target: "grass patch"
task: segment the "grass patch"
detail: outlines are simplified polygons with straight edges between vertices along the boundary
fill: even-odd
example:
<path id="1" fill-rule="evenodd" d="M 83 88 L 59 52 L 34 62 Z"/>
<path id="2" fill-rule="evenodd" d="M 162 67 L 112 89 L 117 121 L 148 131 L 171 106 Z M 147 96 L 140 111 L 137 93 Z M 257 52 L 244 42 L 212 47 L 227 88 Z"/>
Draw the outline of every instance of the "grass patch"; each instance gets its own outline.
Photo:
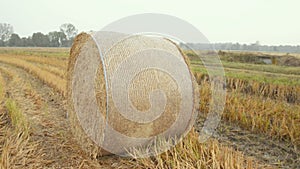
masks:
<path id="1" fill-rule="evenodd" d="M 272 84 L 277 85 L 299 86 L 300 84 L 300 78 L 295 78 L 284 76 L 276 75 L 267 75 L 263 73 L 255 73 L 243 71 L 244 69 L 239 70 L 235 71 L 231 70 L 226 70 L 226 66 L 225 69 L 225 76 L 228 78 L 235 78 L 250 81 L 256 81 L 262 83 Z M 192 65 L 191 68 L 193 72 L 198 72 L 204 74 L 208 74 L 208 73 L 205 67 L 201 65 Z"/>
<path id="2" fill-rule="evenodd" d="M 7 99 L 6 102 L 5 106 L 9 116 L 10 117 L 12 126 L 18 131 L 23 131 L 25 135 L 28 135 L 29 131 L 29 124 L 27 120 L 24 116 L 23 114 L 17 106 L 16 102 L 11 99 Z"/>
<path id="3" fill-rule="evenodd" d="M 224 68 L 231 68 L 245 70 L 249 70 L 266 72 L 273 73 L 292 75 L 300 75 L 300 68 L 298 67 L 281 66 L 275 65 L 267 65 L 259 64 L 261 65 L 255 64 L 246 63 L 232 62 L 222 61 Z M 193 60 L 192 59 L 191 64 L 196 66 L 197 65 L 203 66 L 203 65 L 202 61 L 198 60 Z"/>
<path id="4" fill-rule="evenodd" d="M 15 101 L 11 99 L 7 99 L 5 103 L 5 107 L 6 111 L 2 111 L 0 114 L 0 124 L 1 131 L 0 133 L 2 137 L 0 137 L 0 168 L 37 168 L 36 164 L 34 163 L 35 159 L 38 155 L 36 148 L 37 144 L 30 141 L 29 124 L 27 120 L 18 107 Z"/>
<path id="5" fill-rule="evenodd" d="M 3 99 L 4 97 L 4 81 L 1 74 L 0 72 L 0 104 Z"/>

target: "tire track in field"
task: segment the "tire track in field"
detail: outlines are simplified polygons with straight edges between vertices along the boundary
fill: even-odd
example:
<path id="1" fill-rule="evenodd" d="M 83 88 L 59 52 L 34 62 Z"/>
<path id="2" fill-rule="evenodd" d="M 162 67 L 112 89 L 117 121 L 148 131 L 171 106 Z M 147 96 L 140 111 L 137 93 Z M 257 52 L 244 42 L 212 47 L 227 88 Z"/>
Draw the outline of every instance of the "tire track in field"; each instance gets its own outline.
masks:
<path id="1" fill-rule="evenodd" d="M 247 156 L 253 157 L 259 161 L 263 164 L 271 165 L 272 166 L 282 168 L 289 168 L 293 169 L 296 168 L 300 168 L 300 152 L 296 150 L 293 146 L 286 142 L 275 141 L 268 137 L 264 135 L 245 130 L 238 126 L 227 121 L 221 120 L 221 121 L 216 131 L 212 137 L 216 139 L 222 144 L 226 146 L 232 147 L 236 150 L 243 152 Z M 198 130 L 202 128 L 204 117 L 199 117 L 198 121 L 195 127 Z"/>
<path id="2" fill-rule="evenodd" d="M 9 70 L 0 66 L 0 73 L 2 74 L 5 81 L 5 90 L 4 97 L 1 104 L 3 105 L 3 112 L 7 122 L 5 125 L 4 134 L 5 132 L 5 140 L 3 146 L 3 150 L 0 155 L 1 156 L 0 163 L 1 161 L 0 167 L 7 168 L 40 168 L 45 161 L 44 161 L 38 157 L 41 155 L 41 150 L 37 148 L 38 142 L 34 141 L 30 139 L 32 133 L 30 124 L 28 118 L 28 114 L 22 113 L 28 109 L 20 109 L 20 106 L 26 105 L 28 107 L 33 106 L 33 103 L 28 100 L 22 100 L 22 102 L 18 102 L 17 105 L 10 108 L 7 107 L 7 103 L 10 103 L 10 105 L 15 105 L 16 101 L 19 101 L 20 97 L 20 90 L 25 88 L 26 84 L 21 82 L 18 76 L 15 75 L 14 71 Z M 17 82 L 23 88 L 16 88 L 14 87 Z M 21 115 L 17 114 L 21 112 Z"/>
<path id="3" fill-rule="evenodd" d="M 96 168 L 100 167 L 98 163 L 92 160 L 84 154 L 73 138 L 70 132 L 68 122 L 65 116 L 66 111 L 64 107 L 65 105 L 65 101 L 59 94 L 55 92 L 49 87 L 39 80 L 35 78 L 22 69 L 6 64 L 0 64 L 1 67 L 4 67 L 13 72 L 20 78 L 19 82 L 14 84 L 14 86 L 11 85 L 8 87 L 9 95 L 15 99 L 32 125 L 32 132 L 31 139 L 36 142 L 38 142 L 38 149 L 41 150 L 42 154 L 37 161 L 42 161 L 42 167 L 57 168 L 69 168 L 73 167 L 78 168 Z"/>

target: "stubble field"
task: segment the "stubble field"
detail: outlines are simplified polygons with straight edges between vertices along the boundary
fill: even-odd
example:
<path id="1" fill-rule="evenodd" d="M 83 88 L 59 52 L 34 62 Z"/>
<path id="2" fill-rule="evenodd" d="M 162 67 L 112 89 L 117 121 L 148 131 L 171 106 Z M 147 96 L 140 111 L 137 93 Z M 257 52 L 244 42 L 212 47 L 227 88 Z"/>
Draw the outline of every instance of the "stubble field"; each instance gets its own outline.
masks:
<path id="1" fill-rule="evenodd" d="M 210 100 L 210 85 L 205 68 L 200 62 L 192 60 L 192 68 L 200 88 L 201 101 L 199 118 L 193 129 L 184 140 L 171 150 L 155 157 L 143 159 L 123 158 L 117 156 L 91 157 L 85 154 L 75 140 L 70 130 L 70 125 L 66 113 L 66 74 L 69 52 L 69 48 L 0 48 L 0 168 L 250 168 L 300 168 L 300 67 L 293 67 L 247 63 L 240 63 L 223 60 L 227 79 L 227 90 L 226 103 L 221 122 L 213 137 L 205 143 L 198 143 L 197 132 L 200 130 L 203 118 L 207 114 Z"/>

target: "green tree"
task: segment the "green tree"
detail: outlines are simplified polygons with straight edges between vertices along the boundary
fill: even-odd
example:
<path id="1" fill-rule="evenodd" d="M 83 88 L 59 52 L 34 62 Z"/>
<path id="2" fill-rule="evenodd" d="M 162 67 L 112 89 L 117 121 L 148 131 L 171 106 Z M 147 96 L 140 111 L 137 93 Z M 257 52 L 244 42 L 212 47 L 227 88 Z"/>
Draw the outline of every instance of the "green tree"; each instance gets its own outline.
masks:
<path id="1" fill-rule="evenodd" d="M 13 33 L 12 35 L 11 33 L 10 39 L 8 41 L 8 46 L 22 46 L 21 38 L 20 38 L 18 34 Z"/>
<path id="2" fill-rule="evenodd" d="M 0 47 L 6 46 L 5 45 L 5 44 L 3 40 L 0 40 Z"/>
<path id="3" fill-rule="evenodd" d="M 20 41 L 20 46 L 24 47 L 27 46 L 27 38 L 26 37 L 22 37 Z"/>
<path id="4" fill-rule="evenodd" d="M 32 36 L 32 38 L 33 46 L 40 47 L 49 47 L 50 45 L 50 41 L 48 36 L 41 33 L 42 32 L 36 32 L 38 33 L 34 33 Z"/>
<path id="5" fill-rule="evenodd" d="M 65 33 L 56 31 L 52 31 L 54 32 L 49 32 L 48 35 L 50 42 L 50 46 L 53 47 L 60 47 L 62 46 L 62 42 L 66 41 L 66 37 Z"/>
<path id="6" fill-rule="evenodd" d="M 27 37 L 26 39 L 26 37 L 22 37 L 21 40 L 21 42 L 22 46 L 27 47 L 31 47 L 35 46 L 33 43 L 31 36 Z"/>

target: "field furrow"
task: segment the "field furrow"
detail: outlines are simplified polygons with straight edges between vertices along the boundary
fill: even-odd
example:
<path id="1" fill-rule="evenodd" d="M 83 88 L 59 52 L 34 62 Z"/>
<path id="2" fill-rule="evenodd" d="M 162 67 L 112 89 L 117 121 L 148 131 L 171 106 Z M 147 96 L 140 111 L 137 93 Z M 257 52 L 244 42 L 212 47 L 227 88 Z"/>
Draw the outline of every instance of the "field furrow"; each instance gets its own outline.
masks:
<path id="1" fill-rule="evenodd" d="M 213 137 L 218 140 L 221 144 L 242 152 L 246 155 L 254 158 L 258 160 L 263 164 L 268 164 L 276 167 L 283 168 L 300 168 L 300 152 L 287 142 L 278 141 L 274 140 L 270 137 L 260 133 L 254 133 L 250 131 L 244 129 L 233 123 L 223 120 L 220 124 L 216 132 Z"/>
<path id="2" fill-rule="evenodd" d="M 14 75 L 14 73 L 2 67 L 0 71 L 3 76 L 3 80 L 7 83 L 1 83 L 2 87 L 2 95 L 0 109 L 0 126 L 1 130 L 0 135 L 1 135 L 0 140 L 0 168 L 24 168 L 25 164 L 27 168 L 40 168 L 43 161 L 38 158 L 41 154 L 41 151 L 37 147 L 37 142 L 31 140 L 31 136 L 32 132 L 30 123 L 17 101 L 18 100 L 13 93 L 18 90 L 11 86 L 20 82 L 18 78 Z M 30 103 L 23 99 L 22 104 L 26 104 Z"/>
<path id="3" fill-rule="evenodd" d="M 20 110 L 29 122 L 30 126 L 30 141 L 37 143 L 35 149 L 39 151 L 39 156 L 32 158 L 40 162 L 39 167 L 62 168 L 70 166 L 88 168 L 99 166 L 99 164 L 87 157 L 73 139 L 72 134 L 68 131 L 69 127 L 67 119 L 65 117 L 66 111 L 64 108 L 64 101 L 62 97 L 40 81 L 29 74 L 22 69 L 6 65 L 1 64 L 1 67 L 4 67 L 15 74 L 17 81 L 8 88 L 10 97 L 12 97 L 20 108 Z"/>
<path id="4" fill-rule="evenodd" d="M 34 64 L 41 69 L 51 73 L 63 79 L 66 79 L 66 73 L 65 69 L 64 69 L 57 67 L 45 64 L 37 63 Z"/>
<path id="5" fill-rule="evenodd" d="M 40 79 L 45 83 L 52 87 L 57 91 L 64 96 L 65 96 L 66 92 L 66 80 L 59 77 L 47 71 L 41 69 L 33 64 L 20 59 L 15 58 L 11 58 L 3 56 L 0 57 L 0 62 L 2 62 L 14 65 L 19 67 L 36 76 Z"/>

